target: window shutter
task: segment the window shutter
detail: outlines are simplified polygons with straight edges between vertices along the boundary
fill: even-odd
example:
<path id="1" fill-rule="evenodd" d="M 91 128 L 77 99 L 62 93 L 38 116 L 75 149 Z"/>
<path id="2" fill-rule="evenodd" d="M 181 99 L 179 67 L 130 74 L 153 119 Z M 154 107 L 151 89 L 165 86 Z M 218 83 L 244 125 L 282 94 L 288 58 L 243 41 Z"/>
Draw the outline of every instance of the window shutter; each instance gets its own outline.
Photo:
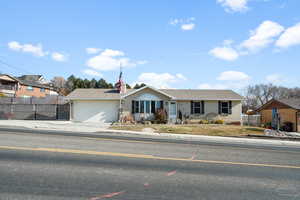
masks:
<path id="1" fill-rule="evenodd" d="M 194 114 L 194 103 L 195 102 L 191 101 L 191 114 Z"/>
<path id="2" fill-rule="evenodd" d="M 201 114 L 205 114 L 205 105 L 204 101 L 201 101 Z"/>
<path id="3" fill-rule="evenodd" d="M 136 113 L 135 112 L 135 102 L 136 101 L 132 100 L 132 114 Z"/>
<path id="4" fill-rule="evenodd" d="M 229 114 L 232 114 L 232 101 L 229 101 Z"/>
<path id="5" fill-rule="evenodd" d="M 221 101 L 218 101 L 218 113 L 221 114 L 222 114 L 221 105 Z"/>
<path id="6" fill-rule="evenodd" d="M 161 107 L 159 108 L 164 109 L 164 103 L 165 102 L 161 101 L 160 100 L 161 106 Z"/>

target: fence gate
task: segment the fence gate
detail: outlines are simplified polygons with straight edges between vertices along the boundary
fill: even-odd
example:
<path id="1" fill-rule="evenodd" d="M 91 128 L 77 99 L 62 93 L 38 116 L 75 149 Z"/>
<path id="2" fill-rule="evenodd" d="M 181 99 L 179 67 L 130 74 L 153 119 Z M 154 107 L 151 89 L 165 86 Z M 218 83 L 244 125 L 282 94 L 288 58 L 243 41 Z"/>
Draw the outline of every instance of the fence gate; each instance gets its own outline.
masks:
<path id="1" fill-rule="evenodd" d="M 70 105 L 68 104 L 64 104 L 60 105 L 57 105 L 57 119 L 60 120 L 69 120 L 70 118 Z"/>

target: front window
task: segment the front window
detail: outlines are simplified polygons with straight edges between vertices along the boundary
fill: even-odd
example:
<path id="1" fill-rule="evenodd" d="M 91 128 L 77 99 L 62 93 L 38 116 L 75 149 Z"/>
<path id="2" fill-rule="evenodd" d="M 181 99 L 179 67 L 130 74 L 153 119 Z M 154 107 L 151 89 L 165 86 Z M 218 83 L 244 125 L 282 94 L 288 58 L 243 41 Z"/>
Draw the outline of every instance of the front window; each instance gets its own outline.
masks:
<path id="1" fill-rule="evenodd" d="M 146 109 L 145 108 L 146 113 L 150 113 L 150 101 L 145 101 L 145 107 Z"/>
<path id="2" fill-rule="evenodd" d="M 40 88 L 40 92 L 45 92 L 45 88 Z"/>
<path id="3" fill-rule="evenodd" d="M 139 113 L 139 109 L 140 111 L 139 107 L 140 103 L 139 101 L 134 101 L 134 105 L 135 103 L 134 108 L 134 113 Z"/>
<path id="4" fill-rule="evenodd" d="M 151 101 L 151 113 L 155 113 L 156 111 L 156 101 Z"/>
<path id="5" fill-rule="evenodd" d="M 191 102 L 191 107 L 192 105 L 191 109 L 191 113 L 194 114 L 204 114 L 204 101 L 194 101 L 196 102 Z"/>
<path id="6" fill-rule="evenodd" d="M 199 102 L 194 102 L 194 113 L 196 114 L 200 114 L 201 112 L 201 103 Z"/>
<path id="7" fill-rule="evenodd" d="M 163 101 L 157 101 L 151 100 L 153 101 L 147 100 L 141 100 L 139 101 L 133 101 L 132 112 L 135 113 L 150 113 L 154 114 L 157 110 L 158 109 L 162 109 L 163 107 Z"/>
<path id="8" fill-rule="evenodd" d="M 33 87 L 31 86 L 27 86 L 27 90 L 29 91 L 33 91 Z"/>
<path id="9" fill-rule="evenodd" d="M 223 114 L 229 114 L 229 102 L 221 102 L 221 110 Z"/>
<path id="10" fill-rule="evenodd" d="M 146 101 L 140 101 L 140 113 L 144 113 L 145 112 L 144 109 L 144 102 Z"/>

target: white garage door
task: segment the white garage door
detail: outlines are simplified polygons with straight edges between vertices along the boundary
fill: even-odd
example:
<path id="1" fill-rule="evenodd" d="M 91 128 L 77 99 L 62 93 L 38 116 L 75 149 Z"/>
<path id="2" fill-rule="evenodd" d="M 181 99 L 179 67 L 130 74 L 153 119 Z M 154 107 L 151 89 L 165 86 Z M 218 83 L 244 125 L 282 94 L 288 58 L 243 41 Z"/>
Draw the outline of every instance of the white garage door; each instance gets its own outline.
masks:
<path id="1" fill-rule="evenodd" d="M 118 115 L 119 101 L 74 101 L 73 104 L 73 110 L 72 108 L 73 114 L 73 120 L 76 121 L 100 122 L 110 122 L 117 121 L 118 119 Z"/>

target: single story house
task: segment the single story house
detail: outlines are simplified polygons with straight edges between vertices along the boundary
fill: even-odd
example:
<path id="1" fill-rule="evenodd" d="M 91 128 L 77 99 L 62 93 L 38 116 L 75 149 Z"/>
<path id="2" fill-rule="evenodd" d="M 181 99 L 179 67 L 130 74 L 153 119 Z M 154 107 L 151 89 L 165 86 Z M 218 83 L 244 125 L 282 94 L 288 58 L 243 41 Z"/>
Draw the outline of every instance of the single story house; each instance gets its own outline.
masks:
<path id="1" fill-rule="evenodd" d="M 241 122 L 242 103 L 243 97 L 236 93 L 230 90 L 211 90 L 189 89 L 157 89 L 150 86 L 146 86 L 139 89 L 128 89 L 124 94 L 120 94 L 117 89 L 76 89 L 65 98 L 71 102 L 71 120 L 78 121 L 111 122 L 118 121 L 120 110 L 122 110 L 122 116 L 130 115 L 137 121 L 144 119 L 153 119 L 155 111 L 159 108 L 165 109 L 167 116 L 169 122 L 175 122 L 179 117 L 179 113 L 187 118 L 194 118 L 201 119 L 214 118 L 221 119 L 227 122 Z"/>
<path id="2" fill-rule="evenodd" d="M 43 77 L 42 75 L 24 75 L 19 77 L 15 77 L 7 74 L 0 74 L 0 93 L 5 96 L 10 97 L 44 97 L 50 95 L 58 95 L 55 88 L 48 83 Z"/>
<path id="3" fill-rule="evenodd" d="M 273 99 L 269 101 L 265 104 L 260 107 L 257 111 L 260 113 L 261 117 L 261 123 L 264 124 L 271 124 L 273 128 L 280 127 L 285 123 L 289 121 L 292 125 L 292 131 L 299 132 L 300 132 L 300 99 L 293 98 L 291 99 Z"/>

